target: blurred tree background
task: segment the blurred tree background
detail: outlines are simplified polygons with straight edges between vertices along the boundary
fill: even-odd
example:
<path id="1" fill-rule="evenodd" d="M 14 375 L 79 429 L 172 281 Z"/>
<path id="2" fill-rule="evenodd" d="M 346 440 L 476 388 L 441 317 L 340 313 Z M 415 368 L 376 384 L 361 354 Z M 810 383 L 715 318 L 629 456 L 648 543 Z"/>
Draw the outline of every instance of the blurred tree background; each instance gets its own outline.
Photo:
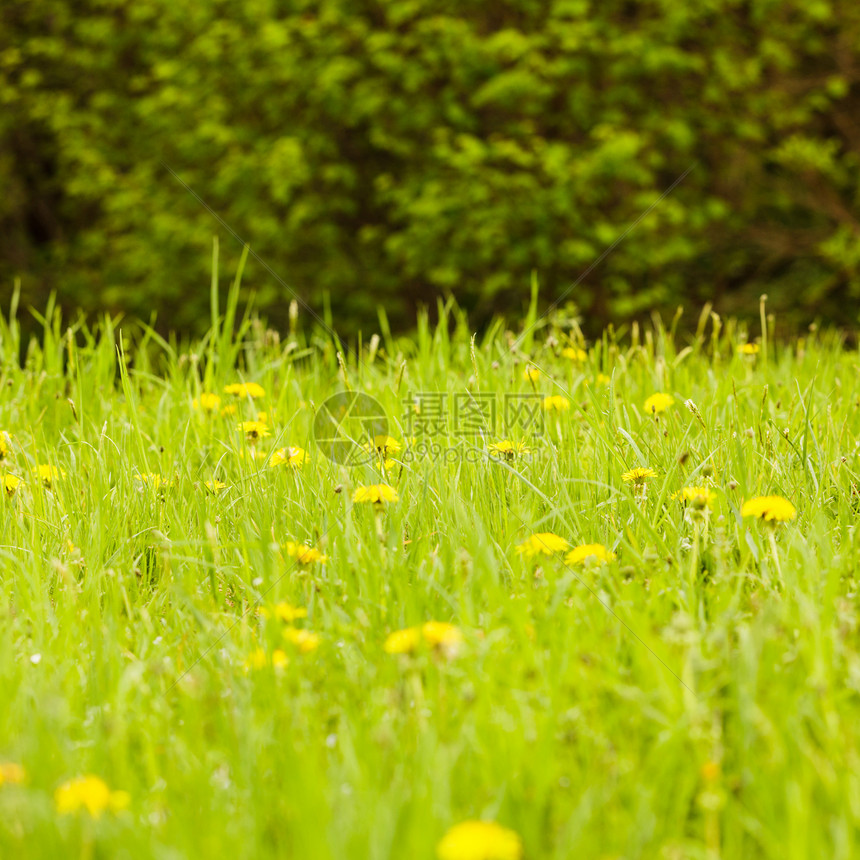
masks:
<path id="1" fill-rule="evenodd" d="M 21 276 L 24 301 L 42 308 L 52 290 L 67 308 L 122 310 L 190 331 L 207 326 L 211 236 L 221 235 L 222 271 L 235 265 L 242 248 L 170 174 L 166 163 L 311 305 L 319 309 L 328 294 L 337 324 L 372 325 L 380 302 L 396 325 L 410 326 L 417 305 L 450 292 L 479 322 L 499 310 L 521 311 L 534 271 L 546 300 L 560 295 L 689 168 L 689 174 L 571 294 L 590 329 L 656 307 L 695 306 L 712 299 L 721 313 L 757 312 L 758 294 L 769 293 L 772 308 L 800 324 L 814 318 L 856 324 L 860 288 L 860 5 L 854 0 L 443 0 L 197 0 L 3 0 L 0 48 L 0 295 L 11 294 L 14 277 Z M 290 295 L 253 259 L 243 281 L 272 320 L 282 323 Z"/>

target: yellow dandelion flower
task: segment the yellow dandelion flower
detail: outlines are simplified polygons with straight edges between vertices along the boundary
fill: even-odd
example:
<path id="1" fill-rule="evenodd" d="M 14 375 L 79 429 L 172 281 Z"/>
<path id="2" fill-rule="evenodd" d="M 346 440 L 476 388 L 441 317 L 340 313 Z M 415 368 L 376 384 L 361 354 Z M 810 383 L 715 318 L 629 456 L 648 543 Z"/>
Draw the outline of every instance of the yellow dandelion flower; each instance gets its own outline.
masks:
<path id="1" fill-rule="evenodd" d="M 59 469 L 51 465 L 42 464 L 33 469 L 34 474 L 36 474 L 41 481 L 44 487 L 49 489 L 53 486 L 53 482 L 57 479 L 66 477 L 66 473 L 63 469 Z"/>
<path id="2" fill-rule="evenodd" d="M 555 411 L 562 412 L 570 410 L 570 402 L 568 398 L 561 395 L 554 395 L 545 397 L 542 404 L 545 411 Z"/>
<path id="3" fill-rule="evenodd" d="M 766 496 L 754 498 L 745 502 L 741 509 L 741 517 L 755 516 L 770 522 L 781 522 L 791 520 L 796 517 L 796 509 L 792 503 L 780 496 Z"/>
<path id="4" fill-rule="evenodd" d="M 437 860 L 520 860 L 523 856 L 523 846 L 521 838 L 516 832 L 491 821 L 470 820 L 462 822 L 451 828 L 437 845 Z"/>
<path id="5" fill-rule="evenodd" d="M 258 411 L 256 418 L 257 421 L 265 424 L 269 424 L 268 418 L 269 420 L 268 412 L 264 411 Z"/>
<path id="6" fill-rule="evenodd" d="M 393 632 L 386 638 L 383 648 L 387 654 L 402 654 L 414 652 L 417 648 L 421 641 L 421 632 L 419 627 L 411 627 Z"/>
<path id="7" fill-rule="evenodd" d="M 605 563 L 616 559 L 616 554 L 608 550 L 601 544 L 587 544 L 574 547 L 565 557 L 566 564 L 577 564 L 587 562 L 594 562 Z"/>
<path id="8" fill-rule="evenodd" d="M 0 462 L 7 456 L 9 450 L 8 445 L 5 439 L 5 434 L 0 430 Z"/>
<path id="9" fill-rule="evenodd" d="M 587 352 L 584 349 L 575 347 L 565 347 L 562 351 L 563 356 L 575 362 L 583 363 L 588 360 Z"/>
<path id="10" fill-rule="evenodd" d="M 712 508 L 713 504 L 717 497 L 715 492 L 708 487 L 686 487 L 670 496 L 672 499 L 691 504 L 696 507 L 705 508 Z"/>
<path id="11" fill-rule="evenodd" d="M 522 442 L 513 443 L 506 439 L 489 445 L 489 453 L 496 458 L 509 461 L 514 459 L 518 456 L 524 456 L 530 454 L 531 450 Z"/>
<path id="12" fill-rule="evenodd" d="M 523 373 L 523 378 L 527 381 L 534 383 L 538 381 L 541 375 L 541 371 L 536 367 L 532 366 L 528 366 Z"/>
<path id="13" fill-rule="evenodd" d="M 194 399 L 193 404 L 193 408 L 208 412 L 217 412 L 221 404 L 221 397 L 216 394 L 208 392 L 203 392 L 198 399 Z"/>
<path id="14" fill-rule="evenodd" d="M 305 617 L 306 610 L 293 607 L 288 602 L 281 602 L 270 608 L 259 606 L 256 610 L 256 615 L 267 620 L 274 617 L 289 623 L 295 618 Z"/>
<path id="15" fill-rule="evenodd" d="M 374 451 L 386 459 L 392 454 L 396 454 L 402 450 L 402 446 L 400 442 L 392 437 L 385 435 L 375 435 L 372 445 L 368 442 L 366 446 L 368 450 Z"/>
<path id="16" fill-rule="evenodd" d="M 278 670 L 282 669 L 288 665 L 289 659 L 287 655 L 283 650 L 279 649 L 274 650 L 270 658 L 264 649 L 258 647 L 247 658 L 244 665 L 245 670 L 261 670 L 270 666 L 274 669 Z"/>
<path id="17" fill-rule="evenodd" d="M 652 468 L 647 468 L 637 467 L 622 474 L 622 480 L 627 483 L 643 484 L 648 479 L 657 477 L 657 473 Z"/>
<path id="18" fill-rule="evenodd" d="M 245 433 L 246 439 L 249 443 L 254 443 L 260 439 L 270 436 L 268 425 L 259 421 L 242 421 L 237 426 L 239 430 Z"/>
<path id="19" fill-rule="evenodd" d="M 379 504 L 398 501 L 399 497 L 395 489 L 386 484 L 376 484 L 378 485 L 361 486 L 357 487 L 353 496 L 353 503 L 359 503 L 367 502 Z"/>
<path id="20" fill-rule="evenodd" d="M 236 414 L 237 408 L 235 404 L 229 404 L 222 408 L 220 413 L 222 417 L 228 417 L 232 416 Z"/>
<path id="21" fill-rule="evenodd" d="M 273 468 L 283 464 L 294 467 L 300 467 L 305 463 L 308 458 L 306 451 L 300 447 L 292 446 L 287 446 L 273 452 L 269 462 L 269 467 Z"/>
<path id="22" fill-rule="evenodd" d="M 660 413 L 666 410 L 676 402 L 673 397 L 666 393 L 655 393 L 646 399 L 644 405 L 644 409 L 647 413 L 652 414 Z"/>
<path id="23" fill-rule="evenodd" d="M 129 793 L 122 791 L 112 791 L 100 777 L 92 775 L 85 775 L 73 779 L 59 786 L 55 792 L 55 803 L 59 815 L 85 811 L 92 817 L 98 819 L 105 811 L 118 812 L 128 807 L 130 803 Z"/>
<path id="24" fill-rule="evenodd" d="M 463 641 L 463 637 L 459 628 L 446 622 L 428 621 L 422 625 L 407 628 L 390 633 L 384 643 L 383 648 L 386 653 L 393 654 L 413 654 L 423 644 L 434 650 L 442 652 L 447 656 L 454 656 Z"/>
<path id="25" fill-rule="evenodd" d="M 220 491 L 226 488 L 229 485 L 219 480 L 215 479 L 204 482 L 204 485 L 207 489 L 216 494 Z"/>
<path id="26" fill-rule="evenodd" d="M 450 653 L 456 650 L 463 643 L 463 636 L 459 628 L 449 623 L 431 620 L 422 624 L 421 631 L 424 641 L 432 648 L 440 649 Z"/>
<path id="27" fill-rule="evenodd" d="M 611 380 L 609 376 L 603 373 L 598 373 L 594 383 L 598 386 L 604 386 L 609 384 Z M 583 384 L 586 386 L 590 386 L 591 383 L 586 379 Z"/>
<path id="28" fill-rule="evenodd" d="M 550 556 L 568 549 L 570 545 L 567 540 L 553 533 L 547 532 L 545 533 L 536 533 L 532 535 L 525 541 L 517 546 L 516 552 L 530 558 L 542 554 Z"/>
<path id="29" fill-rule="evenodd" d="M 283 637 L 298 649 L 300 653 L 304 654 L 313 652 L 320 646 L 321 638 L 319 634 L 306 630 L 290 627 L 286 627 L 283 632 Z"/>
<path id="30" fill-rule="evenodd" d="M 246 670 L 253 669 L 257 670 L 265 668 L 268 664 L 268 656 L 263 648 L 257 648 L 247 658 L 244 665 Z"/>
<path id="31" fill-rule="evenodd" d="M 721 769 L 719 763 L 711 760 L 704 762 L 700 769 L 700 775 L 703 781 L 708 782 L 716 782 L 719 778 L 721 774 Z"/>
<path id="32" fill-rule="evenodd" d="M 327 557 L 320 550 L 315 547 L 290 541 L 284 545 L 284 550 L 289 557 L 295 559 L 298 563 L 303 565 L 327 561 Z"/>
<path id="33" fill-rule="evenodd" d="M 225 393 L 237 396 L 241 398 L 245 398 L 249 397 L 253 399 L 258 399 L 264 397 L 266 392 L 260 385 L 254 382 L 246 383 L 235 383 L 227 385 L 224 389 Z"/>
<path id="34" fill-rule="evenodd" d="M 167 483 L 163 477 L 159 474 L 153 473 L 140 473 L 135 474 L 134 478 L 143 485 L 147 485 L 152 487 L 157 490 L 161 488 L 163 484 Z"/>
<path id="35" fill-rule="evenodd" d="M 307 617 L 307 609 L 300 607 L 295 607 L 286 601 L 282 601 L 274 605 L 271 610 L 261 608 L 258 612 L 266 618 L 273 617 L 285 623 L 291 623 L 296 620 Z"/>
<path id="36" fill-rule="evenodd" d="M 284 651 L 280 649 L 275 649 L 272 654 L 272 667 L 277 670 L 283 668 L 288 665 L 289 659 Z"/>
<path id="37" fill-rule="evenodd" d="M 11 498 L 16 492 L 21 483 L 21 479 L 14 475 L 10 474 L 3 475 L 3 488 L 7 497 Z"/>
<path id="38" fill-rule="evenodd" d="M 5 785 L 22 784 L 26 778 L 26 773 L 24 769 L 20 764 L 12 762 L 0 762 L 0 786 Z"/>
<path id="39" fill-rule="evenodd" d="M 738 347 L 738 351 L 742 354 L 748 356 L 753 356 L 759 353 L 760 349 L 759 345 L 755 343 L 744 343 Z"/>

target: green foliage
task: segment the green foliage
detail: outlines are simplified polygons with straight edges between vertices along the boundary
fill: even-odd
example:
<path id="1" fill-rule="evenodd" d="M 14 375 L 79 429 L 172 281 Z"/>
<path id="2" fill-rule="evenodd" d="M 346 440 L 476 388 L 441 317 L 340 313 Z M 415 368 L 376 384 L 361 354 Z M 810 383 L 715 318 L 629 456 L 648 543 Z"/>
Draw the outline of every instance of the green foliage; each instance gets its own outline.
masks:
<path id="1" fill-rule="evenodd" d="M 699 3 L 566 0 L 451 3 L 444 0 L 344 0 L 179 4 L 165 0 L 6 1 L 0 28 L 0 154 L 0 279 L 22 275 L 25 299 L 40 306 L 52 288 L 64 303 L 162 314 L 162 322 L 205 329 L 210 236 L 219 231 L 228 264 L 242 247 L 163 167 L 168 164 L 297 292 L 318 308 L 327 293 L 339 319 L 368 320 L 381 302 L 397 325 L 433 294 L 450 292 L 482 318 L 505 306 L 521 307 L 534 271 L 548 294 L 558 296 L 690 166 L 691 172 L 570 296 L 596 322 L 650 307 L 714 298 L 723 313 L 749 305 L 764 291 L 802 317 L 814 311 L 844 321 L 860 292 L 860 130 L 860 66 L 856 65 L 860 10 L 854 0 L 709 0 Z M 251 255 L 245 282 L 278 322 L 290 293 Z"/>
<path id="2" fill-rule="evenodd" d="M 30 860 L 229 858 L 321 860 L 440 860 L 435 847 L 449 827 L 469 818 L 493 819 L 521 834 L 525 859 L 853 860 L 860 855 L 860 677 L 857 530 L 860 477 L 860 356 L 827 330 L 788 344 L 769 337 L 749 343 L 732 322 L 679 339 L 658 324 L 584 343 L 574 330 L 533 333 L 526 352 L 514 351 L 501 325 L 472 340 L 463 314 L 434 326 L 422 315 L 414 338 L 377 338 L 339 360 L 331 339 L 301 327 L 279 343 L 238 307 L 234 291 L 224 306 L 212 301 L 212 328 L 203 339 L 177 348 L 138 326 L 66 324 L 48 307 L 40 339 L 22 340 L 15 314 L 0 317 L 0 479 L 19 478 L 14 492 L 0 491 L 0 857 Z M 311 436 L 315 408 L 347 384 L 378 399 L 400 444 L 393 466 L 369 461 L 350 468 L 327 461 Z M 492 397 L 569 395 L 569 409 L 547 413 L 543 432 L 527 432 L 531 457 L 490 458 L 495 433 L 464 432 L 451 413 L 454 398 L 469 390 Z M 58 814 L 56 788 L 81 774 L 93 774 L 130 799 L 120 814 Z M 457 626 L 464 639 L 456 655 L 422 646 L 412 655 L 386 653 L 388 635 L 432 620 Z M 578 545 L 601 543 L 618 556 L 605 565 L 567 563 L 562 554 L 526 558 L 516 547 L 545 531 Z M 773 525 L 741 516 L 745 500 L 779 493 L 798 509 L 795 520 Z M 273 611 L 281 601 L 306 611 L 294 627 L 320 637 L 315 651 L 297 648 Z M 404 413 L 417 392 L 449 396 L 441 418 L 423 405 L 424 432 L 407 429 Z M 272 429 L 254 460 L 236 424 L 263 410 Z M 399 499 L 378 510 L 352 501 L 356 486 L 382 482 L 396 488 Z M 712 511 L 672 498 L 679 490 L 705 485 L 713 492 Z M 308 450 L 301 467 L 276 465 L 270 455 L 287 444 Z M 317 546 L 326 560 L 297 566 L 286 542 Z M 646 491 L 623 482 L 622 474 L 635 466 L 655 470 Z M 241 380 L 262 386 L 261 398 L 231 396 L 224 387 Z M 660 414 L 647 414 L 643 402 L 659 390 L 676 401 Z M 58 470 L 48 488 L 33 470 L 42 464 Z M 527 361 L 542 370 L 534 383 L 522 378 Z"/>

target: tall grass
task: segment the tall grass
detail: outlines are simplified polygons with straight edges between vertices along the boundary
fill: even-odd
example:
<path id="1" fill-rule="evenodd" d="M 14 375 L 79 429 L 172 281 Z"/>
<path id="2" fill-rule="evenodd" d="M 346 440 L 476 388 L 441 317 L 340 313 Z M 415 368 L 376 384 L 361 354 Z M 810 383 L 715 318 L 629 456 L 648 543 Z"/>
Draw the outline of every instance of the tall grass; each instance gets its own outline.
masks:
<path id="1" fill-rule="evenodd" d="M 569 320 L 544 321 L 515 349 L 517 333 L 495 324 L 470 347 L 471 331 L 456 307 L 440 305 L 437 326 L 423 317 L 411 339 L 383 335 L 351 351 L 302 317 L 290 337 L 278 336 L 251 314 L 239 314 L 235 286 L 225 312 L 213 300 L 211 332 L 199 343 L 167 342 L 146 325 L 63 323 L 49 306 L 40 340 L 21 343 L 15 308 L 0 323 L 0 425 L 9 445 L 0 471 L 24 479 L 16 493 L 0 502 L 0 760 L 24 765 L 25 783 L 0 785 L 0 857 L 177 857 L 431 858 L 445 829 L 469 817 L 494 819 L 522 835 L 526 858 L 852 858 L 860 852 L 860 670 L 857 591 L 858 355 L 825 331 L 748 356 L 737 351 L 746 334 L 706 316 L 688 341 L 659 323 L 584 344 Z M 378 459 L 349 469 L 324 459 L 312 439 L 313 412 L 329 395 L 345 388 L 370 393 L 382 404 L 403 447 L 387 470 Z M 469 436 L 453 420 L 452 403 L 473 396 L 564 395 L 571 409 L 544 414 L 544 431 L 524 433 L 532 456 L 499 461 L 487 449 L 506 434 L 490 425 Z M 121 813 L 60 815 L 53 804 L 56 786 L 88 772 L 132 798 Z M 385 653 L 388 633 L 433 619 L 458 625 L 465 640 L 456 658 L 425 648 L 408 657 Z M 526 559 L 515 547 L 537 532 L 553 532 L 576 544 L 600 542 L 618 555 L 609 565 L 569 566 L 560 555 Z M 744 499 L 778 493 L 797 506 L 797 518 L 774 529 L 739 515 Z M 308 612 L 295 626 L 320 634 L 320 647 L 305 654 L 282 638 L 282 622 L 258 614 L 284 600 Z M 445 424 L 430 438 L 410 439 L 415 394 L 447 394 Z M 351 502 L 355 486 L 385 481 L 396 488 L 400 500 L 381 509 Z M 701 521 L 671 495 L 703 483 L 717 493 L 713 510 Z M 264 410 L 272 435 L 252 449 L 235 426 Z M 288 540 L 320 547 L 326 562 L 298 566 L 282 547 Z M 288 444 L 308 450 L 303 467 L 269 466 L 271 452 Z M 620 476 L 637 465 L 657 471 L 642 499 Z M 643 401 L 658 390 L 672 394 L 676 404 L 658 416 L 645 414 Z M 265 398 L 231 398 L 222 388 L 238 381 L 258 382 Z M 286 652 L 288 666 L 248 666 L 257 649 Z M 219 393 L 232 416 L 193 407 L 203 392 Z M 65 471 L 47 489 L 32 470 L 41 463 Z M 530 362 L 542 371 L 534 384 L 522 376 Z M 586 348 L 582 362 L 564 355 L 564 347 Z"/>

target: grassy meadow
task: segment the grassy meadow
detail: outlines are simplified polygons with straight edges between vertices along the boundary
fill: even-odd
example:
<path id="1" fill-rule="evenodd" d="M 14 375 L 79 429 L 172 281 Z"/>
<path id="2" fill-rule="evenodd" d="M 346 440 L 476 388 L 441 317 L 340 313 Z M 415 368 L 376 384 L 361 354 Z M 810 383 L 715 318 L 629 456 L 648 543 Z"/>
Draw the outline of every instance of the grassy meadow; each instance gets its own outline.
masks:
<path id="1" fill-rule="evenodd" d="M 0 331 L 0 858 L 306 858 L 310 860 L 537 860 L 541 858 L 851 858 L 860 855 L 860 675 L 856 530 L 860 434 L 860 357 L 833 333 L 813 330 L 790 342 L 704 314 L 688 336 L 658 322 L 585 341 L 575 323 L 558 317 L 496 324 L 475 338 L 456 308 L 441 308 L 441 325 L 421 321 L 411 338 L 392 337 L 385 324 L 349 349 L 301 313 L 290 332 L 274 333 L 252 315 L 237 315 L 235 293 L 200 343 L 167 342 L 146 326 L 63 321 L 49 308 L 39 337 L 23 342 L 16 313 L 5 308 Z M 314 440 L 314 414 L 330 395 L 366 392 L 383 407 L 389 427 L 355 463 L 334 463 Z M 785 500 L 748 506 L 760 496 Z"/>

